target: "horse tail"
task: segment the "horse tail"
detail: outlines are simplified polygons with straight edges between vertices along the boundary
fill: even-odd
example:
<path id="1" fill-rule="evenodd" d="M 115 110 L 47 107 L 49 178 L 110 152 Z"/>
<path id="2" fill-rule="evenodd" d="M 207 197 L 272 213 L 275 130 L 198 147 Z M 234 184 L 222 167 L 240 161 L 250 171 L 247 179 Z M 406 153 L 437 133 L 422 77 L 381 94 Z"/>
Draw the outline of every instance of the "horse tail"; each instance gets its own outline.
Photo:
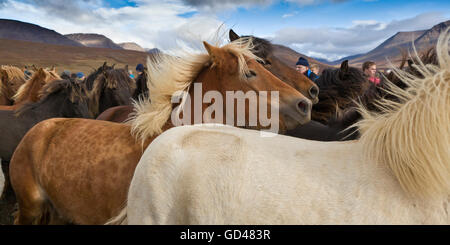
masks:
<path id="1" fill-rule="evenodd" d="M 104 224 L 107 225 L 126 225 L 128 221 L 127 220 L 127 207 L 124 207 L 117 216 L 112 218 Z"/>

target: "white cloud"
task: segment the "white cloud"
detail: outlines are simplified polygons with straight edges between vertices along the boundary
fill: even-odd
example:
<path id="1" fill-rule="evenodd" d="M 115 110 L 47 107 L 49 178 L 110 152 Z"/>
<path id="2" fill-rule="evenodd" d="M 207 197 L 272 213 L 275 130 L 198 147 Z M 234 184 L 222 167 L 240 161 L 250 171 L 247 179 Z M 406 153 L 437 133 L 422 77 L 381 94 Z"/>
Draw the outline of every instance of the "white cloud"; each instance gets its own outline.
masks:
<path id="1" fill-rule="evenodd" d="M 347 56 L 367 52 L 374 48 L 391 36 L 400 31 L 412 31 L 428 29 L 440 22 L 445 21 L 446 17 L 441 14 L 443 13 L 431 12 L 418 15 L 414 17 L 401 20 L 396 20 L 386 23 L 373 20 L 356 20 L 352 22 L 353 25 L 347 28 L 330 27 L 314 28 L 285 28 L 277 31 L 273 38 L 273 42 L 283 44 L 292 47 L 297 51 L 306 54 L 314 54 L 319 56 L 319 58 L 326 58 L 329 60 L 333 60 Z"/>
<path id="2" fill-rule="evenodd" d="M 7 0 L 0 9 L 0 14 L 3 18 L 14 19 L 39 25 L 46 28 L 54 30 L 62 34 L 77 33 L 96 33 L 104 35 L 116 42 L 135 42 L 146 48 L 159 48 L 165 50 L 176 48 L 178 42 L 199 43 L 203 40 L 208 40 L 218 29 L 221 23 L 215 16 L 203 13 L 199 13 L 190 18 L 184 18 L 179 15 L 185 13 L 195 11 L 193 7 L 187 6 L 180 1 L 137 0 L 138 7 L 109 8 L 102 5 L 100 0 L 66 1 L 71 10 L 64 8 L 57 10 L 58 6 L 65 4 L 46 5 L 42 2 L 53 3 L 57 0 L 33 1 L 22 2 L 15 0 Z"/>

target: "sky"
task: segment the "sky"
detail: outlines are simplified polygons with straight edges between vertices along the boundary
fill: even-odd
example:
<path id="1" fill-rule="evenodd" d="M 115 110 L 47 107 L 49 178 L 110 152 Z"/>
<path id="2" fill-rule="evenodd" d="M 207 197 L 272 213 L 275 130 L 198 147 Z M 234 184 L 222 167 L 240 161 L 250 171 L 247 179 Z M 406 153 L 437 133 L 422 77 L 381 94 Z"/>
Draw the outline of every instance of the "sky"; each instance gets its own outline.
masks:
<path id="1" fill-rule="evenodd" d="M 425 1 L 403 0 L 193 0 L 56 0 L 0 0 L 0 18 L 17 20 L 36 24 L 56 31 L 62 34 L 79 33 L 96 33 L 104 35 L 116 42 L 134 42 L 145 48 L 158 48 L 165 51 L 182 50 L 201 50 L 202 40 L 211 41 L 218 37 L 225 39 L 229 27 L 241 35 L 252 35 L 268 39 L 274 43 L 285 45 L 299 52 L 312 57 L 333 60 L 352 55 L 368 52 L 399 31 L 411 31 L 428 29 L 437 24 L 450 19 L 450 0 Z"/>

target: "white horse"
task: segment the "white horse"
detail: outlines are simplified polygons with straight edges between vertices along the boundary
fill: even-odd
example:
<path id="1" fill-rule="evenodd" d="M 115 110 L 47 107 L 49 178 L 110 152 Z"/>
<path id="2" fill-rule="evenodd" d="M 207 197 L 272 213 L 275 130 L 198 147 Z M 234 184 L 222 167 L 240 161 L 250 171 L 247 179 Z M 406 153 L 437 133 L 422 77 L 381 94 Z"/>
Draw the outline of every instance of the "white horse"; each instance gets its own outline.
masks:
<path id="1" fill-rule="evenodd" d="M 129 190 L 127 207 L 110 223 L 145 224 L 357 224 L 450 224 L 450 58 L 448 46 L 450 35 L 448 30 L 439 39 L 437 49 L 440 67 L 420 64 L 416 66 L 426 78 L 417 78 L 398 70 L 394 70 L 410 87 L 406 91 L 393 87 L 389 90 L 400 98 L 400 102 L 380 100 L 381 113 L 371 113 L 361 107 L 363 119 L 358 125 L 362 133 L 361 140 L 345 142 L 317 142 L 282 136 L 261 138 L 259 132 L 223 126 L 190 126 L 173 128 L 159 136 L 146 150 L 137 167 Z"/>

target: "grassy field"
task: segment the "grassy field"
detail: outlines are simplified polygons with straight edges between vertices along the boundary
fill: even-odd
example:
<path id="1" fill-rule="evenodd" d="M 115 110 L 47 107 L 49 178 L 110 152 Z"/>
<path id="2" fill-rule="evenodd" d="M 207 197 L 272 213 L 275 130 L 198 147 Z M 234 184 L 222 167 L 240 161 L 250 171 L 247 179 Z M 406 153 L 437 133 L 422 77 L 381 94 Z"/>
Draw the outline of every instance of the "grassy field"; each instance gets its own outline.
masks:
<path id="1" fill-rule="evenodd" d="M 146 58 L 150 54 L 142 52 L 126 50 L 118 50 L 99 48 L 78 47 L 57 45 L 14 40 L 0 39 L 0 65 L 13 65 L 21 68 L 27 65 L 34 65 L 38 67 L 48 67 L 55 66 L 59 74 L 66 69 L 72 72 L 83 72 L 87 75 L 95 68 L 101 66 L 105 60 L 110 64 L 116 64 L 116 68 L 121 68 L 128 64 L 130 69 L 134 72 L 137 64 L 141 63 L 145 64 Z"/>

